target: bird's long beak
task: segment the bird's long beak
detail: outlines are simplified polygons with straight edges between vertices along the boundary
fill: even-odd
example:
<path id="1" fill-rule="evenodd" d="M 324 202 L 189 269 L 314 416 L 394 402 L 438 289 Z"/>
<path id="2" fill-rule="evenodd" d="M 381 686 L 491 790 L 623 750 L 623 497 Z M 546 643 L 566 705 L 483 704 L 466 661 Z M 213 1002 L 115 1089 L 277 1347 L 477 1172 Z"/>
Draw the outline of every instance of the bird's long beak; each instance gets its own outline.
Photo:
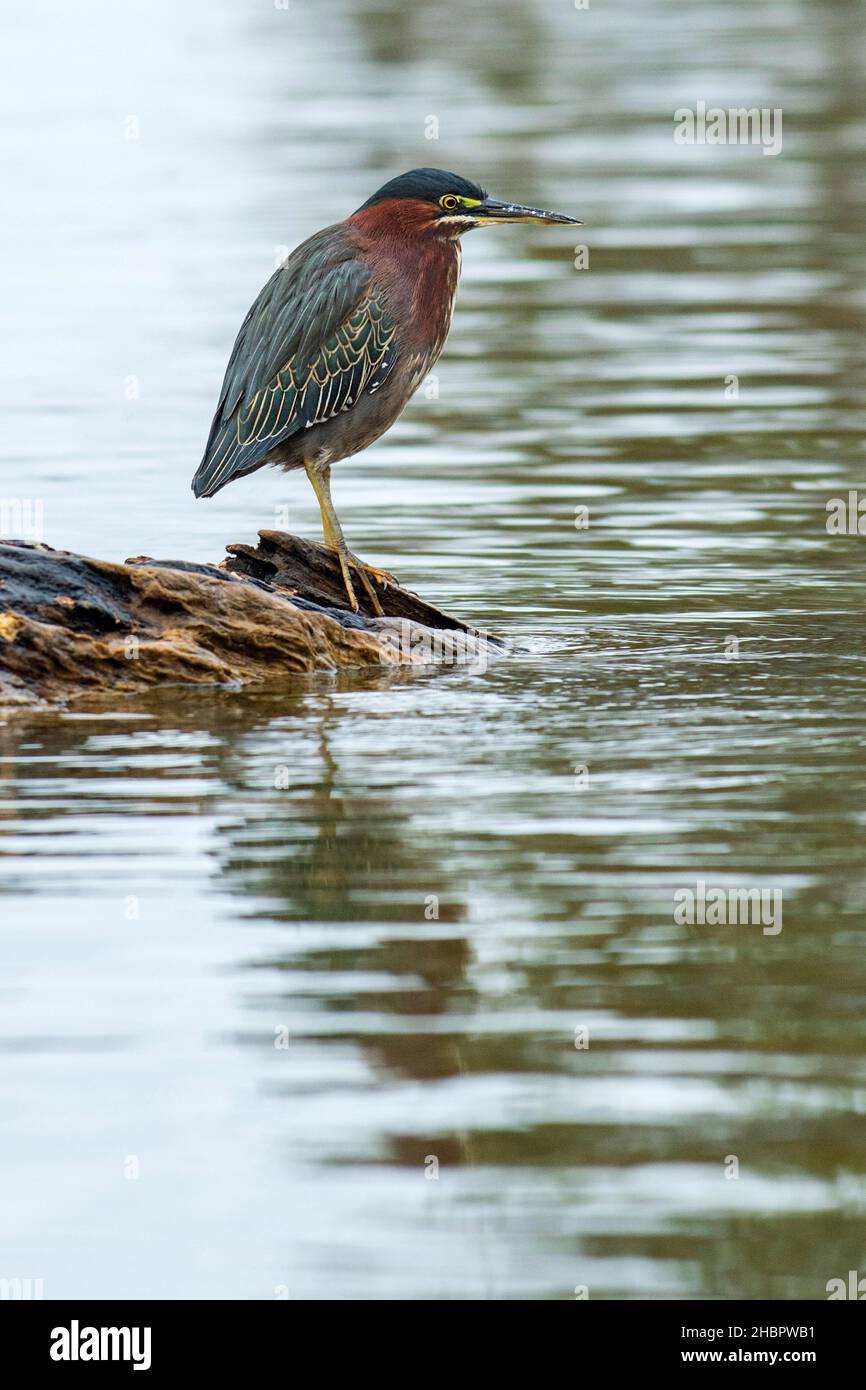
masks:
<path id="1" fill-rule="evenodd" d="M 534 223 L 583 225 L 578 219 L 559 213 L 532 207 L 503 202 L 492 198 L 488 198 L 471 209 L 470 215 L 480 222 L 513 223 Z"/>

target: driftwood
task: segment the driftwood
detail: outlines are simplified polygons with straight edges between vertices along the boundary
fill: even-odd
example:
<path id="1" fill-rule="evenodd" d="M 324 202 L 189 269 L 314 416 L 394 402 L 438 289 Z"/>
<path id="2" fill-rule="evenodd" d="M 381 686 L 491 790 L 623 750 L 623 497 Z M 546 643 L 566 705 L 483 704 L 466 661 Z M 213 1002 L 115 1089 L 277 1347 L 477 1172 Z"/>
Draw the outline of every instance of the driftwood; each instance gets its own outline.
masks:
<path id="1" fill-rule="evenodd" d="M 262 531 L 259 546 L 232 545 L 222 566 L 136 557 L 123 564 L 101 561 L 21 541 L 0 541 L 0 706 L 56 704 L 103 692 L 129 693 L 167 684 L 243 684 L 278 681 L 302 673 L 353 667 L 416 665 L 430 662 L 485 661 L 489 647 L 502 644 L 437 610 L 397 584 L 376 585 L 385 617 L 376 616 L 361 584 L 357 585 L 360 613 L 350 611 L 335 556 L 321 546 L 283 533 Z"/>

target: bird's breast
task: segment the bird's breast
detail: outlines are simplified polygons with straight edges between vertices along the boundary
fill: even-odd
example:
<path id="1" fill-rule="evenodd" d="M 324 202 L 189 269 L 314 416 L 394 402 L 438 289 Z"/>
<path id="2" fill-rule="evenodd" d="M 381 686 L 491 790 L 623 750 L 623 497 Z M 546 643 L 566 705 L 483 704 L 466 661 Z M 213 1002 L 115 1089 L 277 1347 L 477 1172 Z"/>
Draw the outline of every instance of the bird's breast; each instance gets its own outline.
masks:
<path id="1" fill-rule="evenodd" d="M 415 243 L 391 246 L 388 255 L 377 256 L 373 276 L 383 290 L 397 329 L 398 341 L 403 354 L 419 354 L 430 366 L 442 350 L 451 325 L 461 263 L 460 241 L 438 237 L 430 237 Z"/>
<path id="2" fill-rule="evenodd" d="M 423 255 L 413 290 L 413 318 L 418 337 L 418 347 L 438 356 L 447 338 L 452 320 L 461 264 L 460 243 L 456 240 L 437 240 L 432 248 Z"/>

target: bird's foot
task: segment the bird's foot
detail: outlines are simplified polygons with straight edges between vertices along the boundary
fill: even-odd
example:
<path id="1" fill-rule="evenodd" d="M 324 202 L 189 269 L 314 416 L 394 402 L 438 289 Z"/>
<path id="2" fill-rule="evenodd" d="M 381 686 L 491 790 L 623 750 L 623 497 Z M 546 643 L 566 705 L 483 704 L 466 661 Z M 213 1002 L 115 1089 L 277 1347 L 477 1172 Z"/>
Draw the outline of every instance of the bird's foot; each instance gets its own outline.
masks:
<path id="1" fill-rule="evenodd" d="M 385 585 L 389 582 L 397 582 L 386 572 L 377 570 L 367 565 L 345 547 L 341 547 L 336 550 L 346 591 L 352 610 L 357 613 L 359 607 L 349 571 L 350 567 L 355 569 L 366 591 L 377 616 L 384 616 L 384 611 L 369 575 L 378 582 Z"/>
<path id="2" fill-rule="evenodd" d="M 364 572 L 372 577 L 374 581 L 386 588 L 389 584 L 398 585 L 398 581 L 390 572 L 376 568 L 364 562 L 349 552 L 348 557 L 350 564 L 360 572 Z"/>

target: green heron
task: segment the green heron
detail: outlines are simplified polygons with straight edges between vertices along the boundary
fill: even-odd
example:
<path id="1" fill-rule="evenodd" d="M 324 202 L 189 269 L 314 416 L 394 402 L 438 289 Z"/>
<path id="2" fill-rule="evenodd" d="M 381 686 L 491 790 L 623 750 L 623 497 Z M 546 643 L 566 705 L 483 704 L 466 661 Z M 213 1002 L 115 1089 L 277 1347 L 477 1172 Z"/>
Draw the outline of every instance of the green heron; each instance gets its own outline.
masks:
<path id="1" fill-rule="evenodd" d="M 361 562 L 348 548 L 331 498 L 330 465 L 365 448 L 389 428 L 439 357 L 450 327 L 461 260 L 460 236 L 471 227 L 515 222 L 573 224 L 576 218 L 490 198 L 478 185 L 452 173 L 421 167 L 388 181 L 346 220 L 319 231 L 298 247 L 268 281 L 246 316 L 232 350 L 204 456 L 191 484 L 196 497 L 211 497 L 229 482 L 271 463 L 288 470 L 304 467 L 321 508 L 324 544 L 336 552 L 351 608 L 358 609 L 349 568 L 356 570 L 377 614 L 383 612 L 370 578 L 385 585 L 393 577 Z"/>

